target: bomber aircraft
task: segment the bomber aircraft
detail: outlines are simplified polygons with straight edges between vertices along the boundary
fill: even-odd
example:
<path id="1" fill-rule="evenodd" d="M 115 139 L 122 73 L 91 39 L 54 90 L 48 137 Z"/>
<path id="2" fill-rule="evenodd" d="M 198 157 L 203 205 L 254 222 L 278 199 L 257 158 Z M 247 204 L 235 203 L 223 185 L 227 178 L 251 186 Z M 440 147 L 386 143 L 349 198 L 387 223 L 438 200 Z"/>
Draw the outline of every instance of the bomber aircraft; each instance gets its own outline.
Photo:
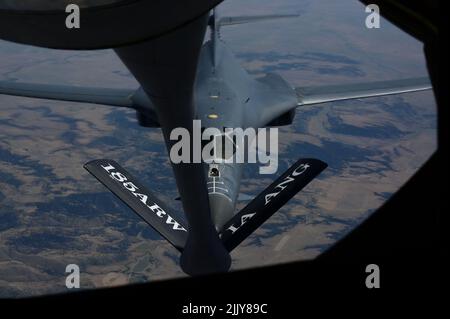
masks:
<path id="1" fill-rule="evenodd" d="M 286 14 L 255 16 L 220 16 L 214 7 L 221 1 L 132 1 L 106 0 L 97 5 L 87 5 L 88 1 L 79 1 L 83 18 L 79 30 L 67 30 L 64 26 L 66 15 L 62 0 L 59 7 L 53 3 L 48 9 L 29 7 L 14 8 L 14 2 L 0 1 L 0 38 L 21 43 L 59 49 L 89 49 L 112 48 L 142 86 L 136 90 L 65 86 L 53 84 L 0 81 L 0 94 L 20 96 L 24 97 L 109 105 L 135 109 L 140 126 L 161 128 L 169 152 L 175 143 L 170 137 L 175 128 L 184 128 L 189 132 L 194 132 L 194 120 L 201 120 L 202 128 L 211 127 L 222 130 L 229 127 L 246 129 L 290 125 L 298 108 L 341 100 L 357 99 L 430 89 L 431 85 L 427 77 L 357 84 L 294 88 L 275 72 L 255 79 L 243 68 L 220 36 L 220 29 L 227 26 L 283 18 L 296 18 L 296 14 Z M 181 252 L 180 265 L 187 274 L 194 275 L 229 270 L 231 263 L 230 252 L 326 168 L 327 164 L 317 159 L 300 159 L 237 213 L 236 209 L 244 164 L 226 162 L 222 153 L 216 149 L 209 161 L 172 164 L 187 223 L 175 219 L 169 207 L 113 159 L 99 159 L 85 163 L 85 168 L 145 221 Z M 236 150 L 236 142 L 224 135 L 219 139 L 231 145 L 232 155 Z M 107 23 L 113 18 L 116 26 L 107 32 L 100 25 Z M 142 23 L 143 13 L 154 12 L 153 18 Z M 157 13 L 166 15 L 167 19 L 157 19 Z M 204 41 L 208 27 L 210 38 Z"/>

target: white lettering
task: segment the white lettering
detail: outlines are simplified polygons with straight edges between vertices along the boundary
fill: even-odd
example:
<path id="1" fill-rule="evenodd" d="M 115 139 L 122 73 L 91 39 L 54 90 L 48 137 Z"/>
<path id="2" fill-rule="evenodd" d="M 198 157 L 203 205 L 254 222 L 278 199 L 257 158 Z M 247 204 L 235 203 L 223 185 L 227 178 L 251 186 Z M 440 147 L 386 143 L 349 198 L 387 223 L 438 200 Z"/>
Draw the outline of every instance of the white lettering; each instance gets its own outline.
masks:
<path id="1" fill-rule="evenodd" d="M 367 28 L 370 29 L 379 29 L 380 27 L 380 9 L 378 5 L 374 4 L 370 4 L 365 8 L 366 13 L 370 13 L 367 17 L 365 23 Z"/>
<path id="2" fill-rule="evenodd" d="M 184 163 L 190 163 L 190 135 L 188 130 L 184 128 L 177 128 L 171 131 L 170 140 L 176 140 L 180 137 L 182 138 L 170 148 L 170 157 L 171 161 L 175 164 Z"/>
<path id="3" fill-rule="evenodd" d="M 249 220 L 257 213 L 250 213 L 252 214 L 248 214 L 241 216 L 241 224 L 237 226 L 232 225 L 227 228 L 227 230 L 232 232 L 233 233 L 234 233 L 239 229 Z"/>
<path id="4" fill-rule="evenodd" d="M 69 4 L 66 8 L 65 12 L 70 14 L 67 17 L 65 22 L 68 29 L 79 29 L 80 27 L 80 9 L 78 5 L 74 4 Z"/>
<path id="5" fill-rule="evenodd" d="M 297 176 L 301 175 L 302 174 L 309 168 L 310 168 L 310 165 L 308 164 L 302 164 L 294 170 L 292 174 L 292 176 L 296 177 Z M 301 169 L 300 170 L 300 171 L 297 170 Z"/>
<path id="6" fill-rule="evenodd" d="M 107 171 L 109 174 L 109 171 L 114 170 L 115 170 L 115 167 L 110 164 L 107 165 L 109 166 L 105 166 L 101 165 L 101 167 Z"/>
<path id="7" fill-rule="evenodd" d="M 123 183 L 123 186 L 128 190 L 131 192 L 134 192 L 138 190 L 138 187 L 136 186 L 131 182 L 125 182 L 127 183 Z"/>
<path id="8" fill-rule="evenodd" d="M 170 134 L 170 140 L 176 142 L 171 146 L 169 154 L 171 162 L 175 164 L 184 163 L 201 163 L 202 159 L 206 163 L 244 163 L 246 154 L 248 163 L 257 163 L 256 155 L 260 163 L 268 165 L 259 168 L 260 174 L 272 174 L 276 172 L 278 168 L 278 128 L 259 128 L 257 134 L 255 128 L 234 128 L 226 127 L 221 130 L 215 127 L 209 127 L 202 129 L 200 120 L 194 120 L 192 132 L 193 136 L 191 140 L 190 132 L 188 129 L 180 127 L 173 129 Z M 207 142 L 204 144 L 200 143 L 203 141 Z M 256 139 L 258 143 L 253 143 Z"/>
<path id="9" fill-rule="evenodd" d="M 80 270 L 78 265 L 74 264 L 70 264 L 66 266 L 66 270 L 65 271 L 66 273 L 70 273 L 66 278 L 66 286 L 68 289 L 79 288 L 80 288 Z"/>
<path id="10" fill-rule="evenodd" d="M 121 182 L 123 182 L 127 180 L 127 179 L 122 173 L 118 172 L 114 172 L 112 173 L 111 174 L 112 178 L 113 178 L 118 181 Z"/>
<path id="11" fill-rule="evenodd" d="M 307 169 L 311 167 L 309 164 L 305 164 L 301 163 L 291 174 L 291 176 L 287 176 L 283 181 L 274 187 L 274 190 L 279 189 L 281 189 L 277 192 L 270 193 L 266 195 L 265 196 L 265 205 L 267 205 L 272 199 L 273 198 L 277 196 L 289 185 L 286 185 L 294 181 L 295 181 L 295 177 L 302 175 Z"/>
<path id="12" fill-rule="evenodd" d="M 133 193 L 133 195 L 139 198 L 142 203 L 147 204 L 147 202 L 148 196 L 144 194 L 138 193 Z"/>
<path id="13" fill-rule="evenodd" d="M 366 273 L 370 273 L 367 277 L 365 283 L 367 288 L 371 289 L 376 288 L 380 288 L 380 269 L 378 265 L 374 264 L 371 264 L 366 267 Z"/>
<path id="14" fill-rule="evenodd" d="M 104 169 L 108 172 L 110 177 L 119 182 L 122 183 L 122 186 L 141 201 L 148 208 L 160 218 L 166 217 L 166 224 L 173 225 L 172 230 L 188 231 L 183 227 L 164 211 L 160 206 L 155 203 L 151 205 L 147 205 L 148 195 L 136 192 L 140 189 L 132 182 L 126 180 L 128 180 L 125 175 L 117 171 L 112 171 L 116 168 L 110 164 L 106 166 L 100 165 Z"/>
<path id="15" fill-rule="evenodd" d="M 181 225 L 168 215 L 167 214 L 167 218 L 166 223 L 170 225 L 173 225 L 172 229 L 177 230 L 182 230 L 186 231 L 186 229 L 184 229 Z"/>
<path id="16" fill-rule="evenodd" d="M 157 216 L 161 218 L 165 215 L 166 215 L 166 212 L 160 207 L 158 206 L 160 205 L 155 204 L 151 206 L 148 206 Z"/>

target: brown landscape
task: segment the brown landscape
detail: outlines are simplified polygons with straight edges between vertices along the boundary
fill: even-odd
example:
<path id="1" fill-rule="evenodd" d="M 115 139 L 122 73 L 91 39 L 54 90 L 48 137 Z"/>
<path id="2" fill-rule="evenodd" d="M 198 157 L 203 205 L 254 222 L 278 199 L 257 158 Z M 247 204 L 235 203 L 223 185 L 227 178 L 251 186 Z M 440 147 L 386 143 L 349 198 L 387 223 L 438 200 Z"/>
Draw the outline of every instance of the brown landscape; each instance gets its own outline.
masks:
<path id="1" fill-rule="evenodd" d="M 16 297 L 65 292 L 65 266 L 73 262 L 81 267 L 81 288 L 102 287 L 159 280 L 184 276 L 178 265 L 178 253 L 83 169 L 83 164 L 93 159 L 108 157 L 119 162 L 180 214 L 182 206 L 175 199 L 178 195 L 160 130 L 139 127 L 133 111 L 94 105 L 0 96 L 0 297 Z M 233 252 L 233 270 L 314 258 L 359 224 L 379 207 L 411 177 L 436 149 L 436 115 L 434 98 L 430 91 L 411 94 L 334 103 L 298 108 L 293 126 L 280 128 L 279 175 L 300 157 L 316 157 L 328 163 L 329 168 L 294 198 Z M 383 20 L 381 30 L 364 29 L 364 8 L 357 1 L 339 5 L 330 0 L 310 1 L 252 1 L 241 7 L 236 0 L 224 3 L 221 14 L 252 14 L 300 12 L 299 18 L 232 27 L 223 30 L 222 37 L 250 73 L 256 77 L 268 72 L 278 72 L 294 86 L 349 83 L 423 76 L 426 72 L 422 49 L 419 43 Z M 111 50 L 74 52 L 39 49 L 0 41 L 0 80 L 121 88 L 137 88 L 138 84 Z M 254 164 L 246 170 L 241 191 L 254 196 L 273 180 L 276 176 L 260 176 Z"/>

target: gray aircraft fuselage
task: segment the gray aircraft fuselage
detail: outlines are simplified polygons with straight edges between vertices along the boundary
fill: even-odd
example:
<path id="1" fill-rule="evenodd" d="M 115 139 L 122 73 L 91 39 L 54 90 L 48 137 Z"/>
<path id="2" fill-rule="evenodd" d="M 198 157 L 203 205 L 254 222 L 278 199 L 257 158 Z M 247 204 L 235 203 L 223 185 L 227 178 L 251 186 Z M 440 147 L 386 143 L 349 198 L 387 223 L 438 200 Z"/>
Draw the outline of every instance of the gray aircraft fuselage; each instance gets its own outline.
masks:
<path id="1" fill-rule="evenodd" d="M 202 48 L 195 90 L 195 103 L 197 107 L 197 117 L 204 127 L 213 127 L 223 130 L 223 128 L 240 128 L 244 129 L 265 127 L 271 120 L 294 108 L 297 104 L 297 98 L 294 90 L 285 82 L 280 77 L 272 76 L 270 85 L 266 82 L 258 81 L 249 75 L 221 40 L 207 42 Z M 236 202 L 238 197 L 244 164 L 235 163 L 219 163 L 214 166 L 206 164 L 207 184 L 212 217 L 215 225 L 218 230 L 231 219 L 235 211 Z M 219 177 L 213 175 L 217 166 Z M 279 91 L 273 90 L 278 87 Z"/>
<path id="2" fill-rule="evenodd" d="M 240 128 L 244 130 L 248 128 L 262 128 L 278 117 L 295 108 L 298 102 L 295 91 L 279 76 L 275 74 L 269 74 L 262 78 L 256 79 L 249 75 L 232 53 L 218 37 L 203 44 L 201 50 L 194 92 L 194 104 L 196 108 L 196 119 L 201 120 L 202 128 L 218 128 L 221 132 L 225 128 Z M 219 161 L 212 164 L 204 163 L 212 219 L 217 230 L 221 230 L 225 223 L 231 219 L 235 211 L 244 164 L 235 162 L 229 163 L 221 163 Z M 151 100 L 140 89 L 135 98 L 135 103 L 143 109 L 152 109 Z"/>

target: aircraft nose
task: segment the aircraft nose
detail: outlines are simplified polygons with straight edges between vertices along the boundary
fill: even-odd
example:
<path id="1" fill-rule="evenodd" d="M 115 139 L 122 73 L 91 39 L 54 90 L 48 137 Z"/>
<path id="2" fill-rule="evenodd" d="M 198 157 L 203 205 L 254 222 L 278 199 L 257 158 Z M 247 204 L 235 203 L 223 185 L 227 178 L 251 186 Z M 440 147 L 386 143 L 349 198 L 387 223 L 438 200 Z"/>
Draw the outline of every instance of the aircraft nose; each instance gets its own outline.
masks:
<path id="1" fill-rule="evenodd" d="M 223 226 L 233 217 L 234 213 L 234 207 L 231 200 L 227 197 L 221 194 L 209 194 L 209 199 L 212 219 L 217 231 L 222 230 Z"/>

